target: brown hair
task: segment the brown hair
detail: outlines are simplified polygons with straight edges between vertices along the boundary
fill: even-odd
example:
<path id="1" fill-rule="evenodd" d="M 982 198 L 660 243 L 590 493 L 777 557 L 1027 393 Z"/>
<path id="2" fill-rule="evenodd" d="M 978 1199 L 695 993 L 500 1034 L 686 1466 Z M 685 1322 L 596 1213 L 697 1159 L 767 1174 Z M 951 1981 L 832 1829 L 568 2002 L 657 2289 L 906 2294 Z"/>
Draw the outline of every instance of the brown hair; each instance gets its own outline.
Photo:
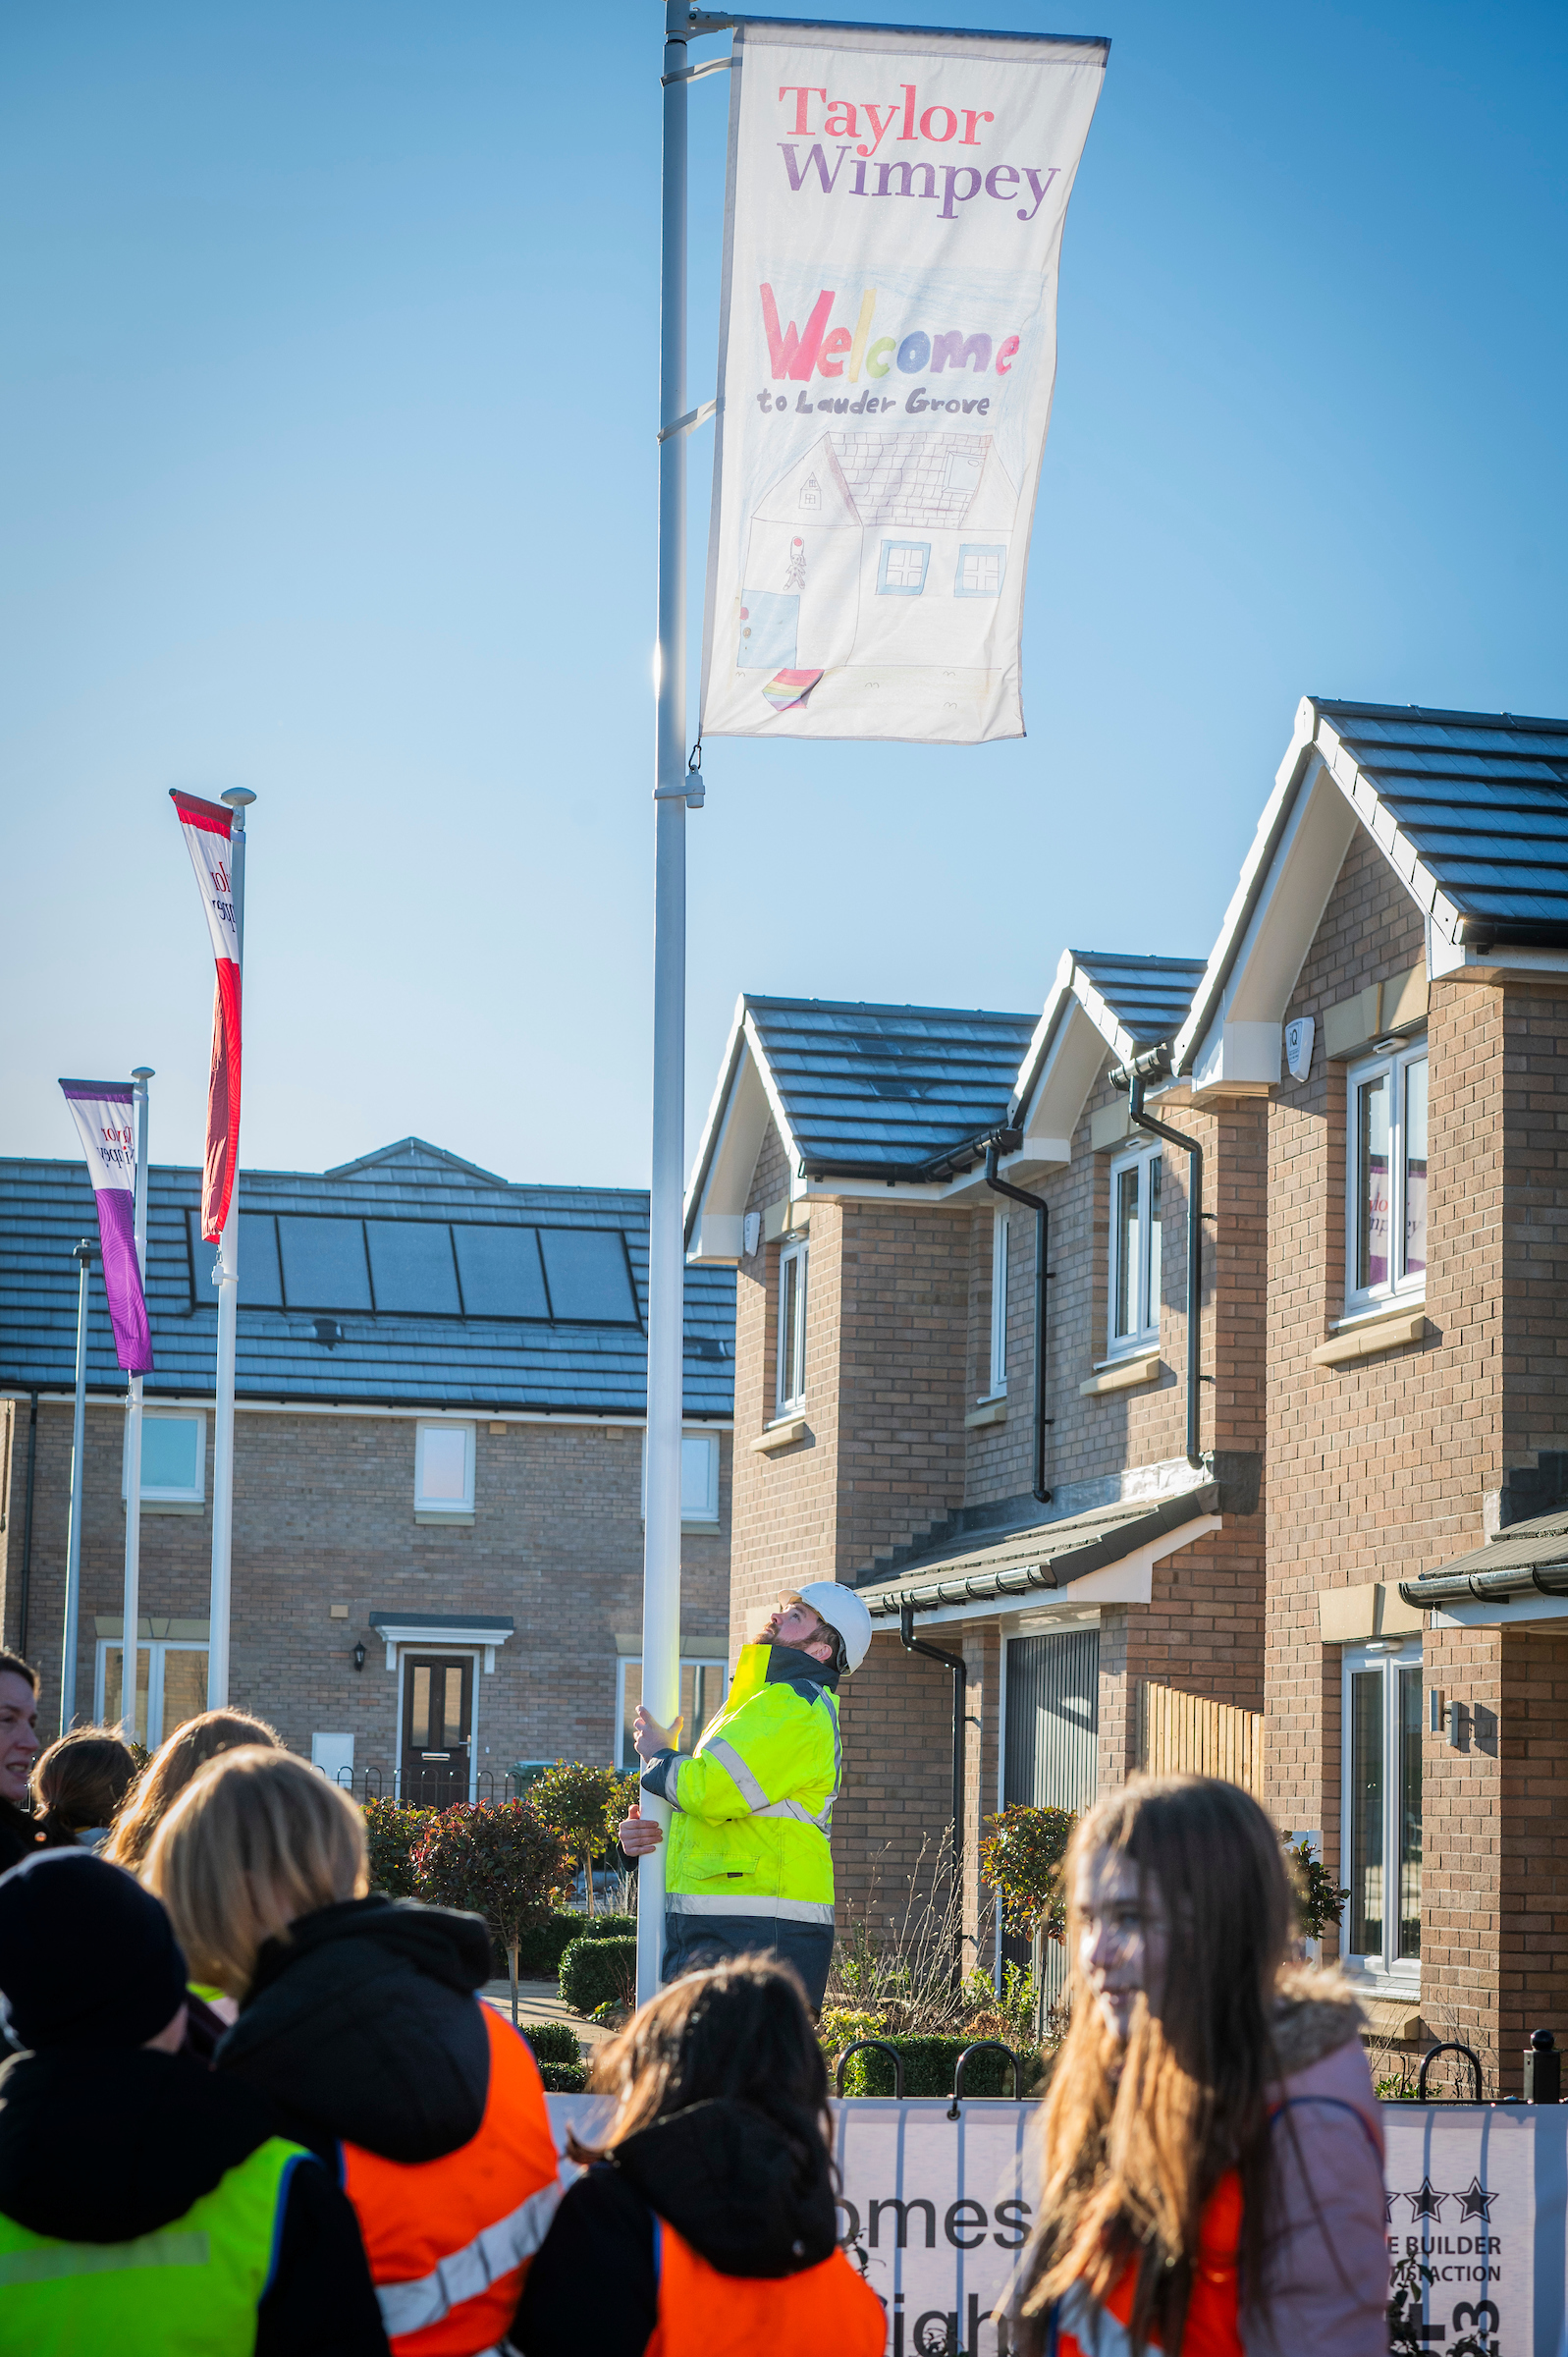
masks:
<path id="1" fill-rule="evenodd" d="M 40 1684 L 39 1675 L 36 1670 L 19 1655 L 8 1651 L 0 1651 L 0 1675 L 13 1674 L 25 1679 L 36 1694 Z"/>
<path id="2" fill-rule="evenodd" d="M 1241 2266 L 1253 2309 L 1267 2310 L 1261 2264 L 1273 2193 L 1265 2089 L 1278 2074 L 1271 2030 L 1276 1985 L 1292 1932 L 1293 1903 L 1278 1836 L 1258 1802 L 1234 1785 L 1208 1778 L 1137 1779 L 1088 1812 L 1074 1832 L 1065 1862 L 1072 2015 L 1038 2129 L 1038 2223 L 1022 2263 L 1024 2348 L 1041 2346 L 1045 2310 L 1076 2280 L 1102 2302 L 1129 2267 L 1137 2275 L 1129 2330 L 1135 2344 L 1154 2333 L 1167 2351 L 1180 2347 L 1204 2208 L 1223 2172 L 1238 2170 L 1243 2196 Z M 1143 1889 L 1155 1885 L 1168 1917 L 1168 1953 L 1158 2015 L 1139 2000 L 1124 2047 L 1107 2028 L 1080 1963 L 1078 1869 L 1094 1853 L 1119 1854 L 1136 1866 Z"/>
<path id="3" fill-rule="evenodd" d="M 246 1713 L 225 1709 L 205 1712 L 184 1723 L 159 1748 L 138 1778 L 133 1796 L 116 1823 L 114 1835 L 102 1853 L 110 1861 L 138 1872 L 160 1822 L 200 1767 L 216 1756 L 242 1746 L 280 1746 L 280 1737 L 269 1724 Z"/>
<path id="4" fill-rule="evenodd" d="M 113 1824 L 135 1776 L 135 1761 L 128 1745 L 115 1733 L 99 1727 L 74 1728 L 45 1750 L 33 1766 L 30 1781 L 35 1808 L 51 1832 L 69 1836 Z"/>
<path id="5" fill-rule="evenodd" d="M 657 2119 L 716 2097 L 739 2100 L 762 2111 L 780 2127 L 794 2156 L 801 2184 L 817 2178 L 831 2134 L 826 2066 L 796 1972 L 774 1957 L 745 1954 L 676 1981 L 645 2004 L 594 2059 L 591 2088 L 620 2098 L 605 2145 L 584 2157 L 597 2158 Z"/>
<path id="6" fill-rule="evenodd" d="M 349 1795 L 305 1762 L 282 1750 L 254 1747 L 230 1752 L 207 1763 L 187 1786 L 157 1830 L 143 1869 L 143 1880 L 164 1902 L 193 1976 L 242 1999 L 251 1984 L 261 1947 L 271 1939 L 286 1939 L 295 1920 L 368 1891 L 367 1846 L 362 1815 Z"/>

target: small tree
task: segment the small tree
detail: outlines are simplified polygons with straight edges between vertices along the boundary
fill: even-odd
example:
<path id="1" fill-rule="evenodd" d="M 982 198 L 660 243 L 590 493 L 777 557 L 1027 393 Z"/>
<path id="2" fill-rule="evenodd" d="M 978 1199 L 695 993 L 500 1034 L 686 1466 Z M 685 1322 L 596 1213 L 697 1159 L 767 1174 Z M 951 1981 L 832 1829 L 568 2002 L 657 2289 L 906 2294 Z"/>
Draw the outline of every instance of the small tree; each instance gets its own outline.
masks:
<path id="1" fill-rule="evenodd" d="M 561 1760 L 541 1774 L 531 1784 L 527 1800 L 543 1824 L 561 1836 L 569 1854 L 583 1865 L 589 1917 L 593 1912 L 593 1863 L 606 1855 L 613 1840 L 616 1820 L 610 1814 L 622 1789 L 622 1781 L 616 1770 Z"/>
<path id="2" fill-rule="evenodd" d="M 416 1895 L 413 1862 L 413 1852 L 436 1812 L 386 1798 L 366 1800 L 363 1808 L 371 1888 L 388 1895 L 410 1897 Z"/>
<path id="3" fill-rule="evenodd" d="M 1296 1842 L 1284 1844 L 1285 1859 L 1294 1889 L 1298 1927 L 1303 1938 L 1321 1941 L 1329 1925 L 1338 1926 L 1342 1920 L 1344 1903 L 1350 1894 L 1348 1889 L 1338 1888 L 1323 1860 L 1314 1854 L 1311 1841 L 1305 1837 Z"/>
<path id="4" fill-rule="evenodd" d="M 411 1862 L 421 1897 L 482 1914 L 507 1948 L 511 1974 L 513 2021 L 517 2020 L 517 1950 L 521 1932 L 547 1918 L 568 1866 L 562 1837 L 543 1823 L 528 1803 L 516 1800 L 496 1804 L 459 1804 L 432 1818 L 418 1843 Z"/>
<path id="5" fill-rule="evenodd" d="M 1076 1818 L 1072 1812 L 1016 1804 L 986 1821 L 992 1830 L 980 1844 L 980 1879 L 997 1891 L 1002 1903 L 1004 1924 L 1009 1931 L 1032 1939 L 1032 1971 L 1036 1987 L 1037 2033 L 1043 2036 L 1045 2000 L 1043 1945 L 1046 1938 L 1059 1942 L 1065 1939 L 1066 1911 L 1061 1869 Z"/>

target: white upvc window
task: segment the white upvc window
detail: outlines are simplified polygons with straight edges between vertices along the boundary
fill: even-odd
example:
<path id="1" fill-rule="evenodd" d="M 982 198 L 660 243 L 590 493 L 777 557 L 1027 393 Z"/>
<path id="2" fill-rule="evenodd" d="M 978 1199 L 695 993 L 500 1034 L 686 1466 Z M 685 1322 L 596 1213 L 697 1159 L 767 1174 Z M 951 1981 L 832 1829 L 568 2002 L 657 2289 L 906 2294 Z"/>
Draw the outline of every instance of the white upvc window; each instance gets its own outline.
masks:
<path id="1" fill-rule="evenodd" d="M 152 1750 L 179 1727 L 207 1709 L 208 1647 L 205 1642 L 142 1638 L 137 1647 L 135 1703 L 134 1725 L 135 1739 Z M 99 1725 L 119 1726 L 123 1716 L 123 1642 L 119 1636 L 97 1640 L 94 1714 Z"/>
<path id="2" fill-rule="evenodd" d="M 1348 1891 L 1340 1932 L 1341 1952 L 1350 1962 L 1380 1979 L 1418 1981 L 1420 1964 L 1422 1861 L 1422 1658 L 1418 1642 L 1344 1648 L 1343 1658 L 1340 1882 Z"/>
<path id="3" fill-rule="evenodd" d="M 1424 1039 L 1412 1047 L 1379 1054 L 1352 1066 L 1347 1075 L 1346 1308 L 1350 1311 L 1424 1292 L 1427 1267 L 1428 1061 Z"/>
<path id="4" fill-rule="evenodd" d="M 717 1524 L 719 1517 L 720 1436 L 716 1431 L 690 1428 L 681 1433 L 680 1512 L 682 1524 Z M 647 1518 L 647 1435 L 644 1429 L 642 1453 L 642 1515 Z"/>
<path id="5" fill-rule="evenodd" d="M 727 1688 L 727 1664 L 722 1660 L 682 1657 L 680 1664 L 680 1712 L 682 1720 L 677 1747 L 682 1756 L 691 1754 L 704 1727 L 722 1708 Z M 641 1697 L 641 1659 L 622 1657 L 618 1664 L 616 1709 L 618 1734 L 618 1764 L 622 1774 L 639 1770 L 642 1764 L 632 1746 L 633 1719 Z"/>
<path id="6" fill-rule="evenodd" d="M 998 1212 L 993 1214 L 993 1235 L 990 1353 L 990 1392 L 993 1397 L 1004 1395 L 1007 1388 L 1006 1361 L 1009 1224 L 1007 1215 Z"/>
<path id="7" fill-rule="evenodd" d="M 776 1402 L 779 1414 L 803 1406 L 805 1388 L 808 1243 L 800 1242 L 784 1247 L 780 1257 L 777 1352 Z"/>
<path id="8" fill-rule="evenodd" d="M 144 1504 L 201 1507 L 205 1503 L 206 1420 L 205 1411 L 143 1410 L 141 1426 L 140 1501 Z M 129 1498 L 129 1454 L 123 1458 L 122 1497 Z"/>
<path id="9" fill-rule="evenodd" d="M 1108 1340 L 1111 1356 L 1159 1343 L 1161 1302 L 1162 1155 L 1157 1148 L 1142 1148 L 1114 1159 L 1109 1167 L 1110 1222 Z"/>
<path id="10" fill-rule="evenodd" d="M 475 1425 L 466 1421 L 444 1420 L 415 1423 L 415 1514 L 436 1519 L 472 1520 L 474 1505 Z"/>

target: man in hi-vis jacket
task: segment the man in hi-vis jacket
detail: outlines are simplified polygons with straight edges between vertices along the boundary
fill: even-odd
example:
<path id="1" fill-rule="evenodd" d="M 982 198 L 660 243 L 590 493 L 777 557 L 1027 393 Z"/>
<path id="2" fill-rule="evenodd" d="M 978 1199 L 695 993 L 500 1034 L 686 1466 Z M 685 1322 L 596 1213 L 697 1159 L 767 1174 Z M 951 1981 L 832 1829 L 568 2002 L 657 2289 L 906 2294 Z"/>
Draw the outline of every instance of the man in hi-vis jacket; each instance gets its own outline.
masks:
<path id="1" fill-rule="evenodd" d="M 675 1749 L 680 1727 L 664 1729 L 639 1706 L 634 1723 L 634 1746 L 646 1765 L 641 1786 L 674 1808 L 667 1872 L 664 1980 L 745 1951 L 773 1950 L 796 1966 L 814 2010 L 822 2004 L 834 1944 L 834 1882 L 830 1841 L 833 1807 L 842 1781 L 837 1685 L 864 1660 L 872 1634 L 868 1609 L 853 1589 L 821 1580 L 784 1598 L 758 1642 L 743 1647 L 726 1703 L 687 1756 Z M 647 1853 L 663 1838 L 662 1830 L 634 1809 L 618 1831 L 628 1854 Z"/>

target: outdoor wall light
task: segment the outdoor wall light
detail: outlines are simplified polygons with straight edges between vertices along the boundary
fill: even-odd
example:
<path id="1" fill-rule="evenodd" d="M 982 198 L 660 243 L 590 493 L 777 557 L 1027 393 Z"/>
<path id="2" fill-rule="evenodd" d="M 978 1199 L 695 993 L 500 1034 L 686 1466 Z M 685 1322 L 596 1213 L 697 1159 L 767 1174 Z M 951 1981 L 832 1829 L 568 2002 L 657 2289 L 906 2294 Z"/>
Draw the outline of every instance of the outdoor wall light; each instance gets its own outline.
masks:
<path id="1" fill-rule="evenodd" d="M 366 1648 L 362 1640 L 356 1642 L 352 1654 L 353 1662 L 356 1672 L 362 1672 L 366 1659 Z"/>

